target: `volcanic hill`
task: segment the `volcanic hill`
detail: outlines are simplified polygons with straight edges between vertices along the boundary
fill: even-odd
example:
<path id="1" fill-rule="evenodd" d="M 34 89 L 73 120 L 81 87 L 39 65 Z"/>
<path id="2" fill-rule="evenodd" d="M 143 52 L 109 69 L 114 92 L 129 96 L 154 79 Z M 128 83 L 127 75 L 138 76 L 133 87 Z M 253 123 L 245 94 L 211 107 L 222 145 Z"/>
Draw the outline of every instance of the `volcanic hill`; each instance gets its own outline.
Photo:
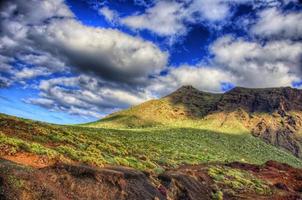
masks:
<path id="1" fill-rule="evenodd" d="M 185 127 L 187 126 L 202 127 L 208 130 L 212 130 L 226 132 L 248 131 L 254 136 L 262 139 L 266 142 L 285 149 L 291 152 L 296 156 L 302 159 L 302 91 L 291 87 L 256 89 L 237 87 L 223 94 L 208 93 L 200 91 L 191 86 L 183 86 L 171 94 L 158 100 L 152 100 L 126 110 L 114 113 L 103 119 L 97 122 L 89 124 L 89 126 L 96 127 L 141 127 L 164 126 L 178 126 Z"/>
<path id="2" fill-rule="evenodd" d="M 144 199 L 190 200 L 217 199 L 260 199 L 297 200 L 302 198 L 302 91 L 288 87 L 284 88 L 253 89 L 237 87 L 223 94 L 216 94 L 200 91 L 191 86 L 183 86 L 171 94 L 160 99 L 150 101 L 110 115 L 96 122 L 78 125 L 56 125 L 0 114 L 0 199 L 29 199 L 131 199 L 135 200 Z"/>

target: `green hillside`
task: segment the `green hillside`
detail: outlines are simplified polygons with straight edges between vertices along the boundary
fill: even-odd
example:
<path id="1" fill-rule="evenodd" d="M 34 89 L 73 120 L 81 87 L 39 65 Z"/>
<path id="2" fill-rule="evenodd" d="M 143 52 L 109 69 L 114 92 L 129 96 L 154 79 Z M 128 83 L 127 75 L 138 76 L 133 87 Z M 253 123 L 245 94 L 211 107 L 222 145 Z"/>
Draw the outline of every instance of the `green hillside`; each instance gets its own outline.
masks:
<path id="1" fill-rule="evenodd" d="M 172 127 L 128 129 L 90 128 L 78 126 L 61 126 L 31 121 L 5 115 L 0 115 L 0 155 L 5 158 L 12 157 L 25 153 L 43 158 L 44 162 L 53 163 L 59 160 L 69 163 L 84 163 L 92 165 L 101 166 L 108 164 L 113 165 L 120 165 L 133 167 L 137 169 L 160 172 L 169 167 L 175 167 L 182 164 L 188 163 L 193 164 L 211 162 L 226 162 L 237 161 L 261 164 L 268 160 L 274 160 L 287 163 L 293 166 L 302 167 L 302 161 L 286 151 L 277 148 L 266 143 L 259 139 L 254 137 L 242 129 L 236 132 L 232 131 L 232 127 L 224 128 L 225 132 L 221 132 L 194 127 L 188 128 Z"/>
<path id="2" fill-rule="evenodd" d="M 221 97 L 221 94 L 213 94 L 199 91 L 191 86 L 183 86 L 176 91 L 169 95 L 165 97 L 159 99 L 153 100 L 148 101 L 136 106 L 131 107 L 131 108 L 114 113 L 96 122 L 85 124 L 85 126 L 96 127 L 123 128 L 130 128 L 137 127 L 135 128 L 173 125 L 186 126 L 190 127 L 194 124 L 199 123 L 201 117 L 205 116 L 208 112 Z"/>
<path id="3" fill-rule="evenodd" d="M 249 134 L 277 147 L 289 151 L 298 158 L 302 158 L 302 142 L 301 138 L 302 126 L 302 94 L 301 90 L 286 87 L 282 88 L 267 88 L 263 89 L 241 88 L 235 88 L 225 93 L 221 94 L 209 93 L 197 90 L 191 86 L 183 86 L 171 94 L 165 97 L 156 100 L 152 100 L 119 112 L 114 113 L 98 121 L 82 125 L 87 127 L 108 128 L 128 128 L 158 128 L 162 129 L 169 128 L 193 128 L 215 132 L 234 134 Z"/>

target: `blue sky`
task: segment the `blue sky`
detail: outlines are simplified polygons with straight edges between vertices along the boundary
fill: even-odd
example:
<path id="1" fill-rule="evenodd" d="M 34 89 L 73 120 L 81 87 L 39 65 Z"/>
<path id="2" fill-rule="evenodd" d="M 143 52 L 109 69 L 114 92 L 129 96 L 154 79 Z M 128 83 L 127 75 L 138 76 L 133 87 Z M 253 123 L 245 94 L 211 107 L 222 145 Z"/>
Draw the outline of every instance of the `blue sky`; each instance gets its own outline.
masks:
<path id="1" fill-rule="evenodd" d="M 82 123 L 96 120 L 110 113 L 168 94 L 183 85 L 192 85 L 201 90 L 212 92 L 224 92 L 236 86 L 261 88 L 289 86 L 302 88 L 302 4 L 296 0 L 198 0 L 168 1 L 151 0 L 117 1 L 81 0 L 53 0 L 33 1 L 11 0 L 2 2 L 0 9 L 0 112 L 27 118 L 61 124 Z"/>

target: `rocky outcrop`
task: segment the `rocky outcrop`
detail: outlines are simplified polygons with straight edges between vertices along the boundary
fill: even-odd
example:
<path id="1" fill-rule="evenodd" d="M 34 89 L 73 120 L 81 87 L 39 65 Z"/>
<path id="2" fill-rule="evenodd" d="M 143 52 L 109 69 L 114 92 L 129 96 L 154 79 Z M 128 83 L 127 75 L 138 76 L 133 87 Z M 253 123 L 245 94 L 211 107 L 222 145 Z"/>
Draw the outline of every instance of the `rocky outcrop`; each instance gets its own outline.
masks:
<path id="1" fill-rule="evenodd" d="M 283 115 L 275 113 L 273 116 L 263 116 L 259 115 L 257 119 L 251 120 L 252 122 L 250 126 L 252 134 L 256 137 L 258 137 L 262 139 L 266 142 L 282 148 L 287 150 L 293 153 L 297 157 L 302 158 L 302 139 L 300 135 L 302 127 L 301 113 L 297 112 L 298 113 L 290 113 L 284 112 Z"/>
<path id="2" fill-rule="evenodd" d="M 276 111 L 281 115 L 284 115 L 284 112 L 293 111 L 302 111 L 302 91 L 300 90 L 288 87 L 280 88 L 253 89 L 237 87 L 222 95 L 222 97 L 217 106 L 218 110 L 225 111 L 233 111 L 241 108 L 251 113 L 255 112 L 259 112 L 272 113 Z"/>
<path id="3" fill-rule="evenodd" d="M 218 113 L 224 113 L 228 116 L 228 113 L 235 113 L 237 120 L 250 130 L 253 135 L 262 139 L 266 142 L 289 151 L 293 153 L 296 157 L 302 158 L 302 139 L 301 135 L 302 131 L 302 91 L 300 90 L 288 87 L 277 88 L 254 89 L 237 87 L 223 94 L 215 94 L 199 91 L 191 86 L 184 86 L 168 96 L 175 104 L 180 103 L 186 107 L 188 112 L 187 116 L 204 117 L 209 114 Z"/>
<path id="4" fill-rule="evenodd" d="M 214 94 L 197 90 L 197 89 L 189 85 L 185 86 L 183 86 L 174 92 L 163 98 L 167 98 L 174 105 L 181 105 L 185 107 L 186 116 L 195 118 L 204 116 L 212 111 L 216 110 L 217 108 L 217 104 L 223 95 L 219 94 Z"/>
<path id="5" fill-rule="evenodd" d="M 71 199 L 100 199 L 113 200 L 117 199 L 138 200 L 144 199 L 157 200 L 165 199 L 174 200 L 191 200 L 230 199 L 267 199 L 274 200 L 290 199 L 297 200 L 302 198 L 302 173 L 301 169 L 296 169 L 284 164 L 271 161 L 262 166 L 241 163 L 194 165 L 195 166 L 188 165 L 175 169 L 167 170 L 163 173 L 158 175 L 146 172 L 141 172 L 130 168 L 120 167 L 111 167 L 99 168 L 80 165 L 57 164 L 47 167 L 38 169 L 26 167 L 4 160 L 0 160 L 0 200 L 23 199 L 21 200 L 56 199 L 64 200 Z"/>
<path id="6" fill-rule="evenodd" d="M 203 111 L 200 116 L 203 116 L 213 112 L 217 112 L 221 111 L 226 112 L 230 112 L 238 110 L 239 108 L 244 110 L 249 113 L 261 112 L 268 113 L 278 112 L 281 116 L 285 116 L 285 113 L 289 111 L 302 111 L 302 91 L 300 90 L 288 87 L 278 88 L 253 89 L 249 88 L 245 88 L 237 87 L 223 94 L 217 94 L 200 91 L 195 88 L 191 86 L 184 86 L 167 96 L 173 104 L 182 104 L 187 108 L 188 112 L 192 111 L 192 115 L 197 114 L 193 112 L 196 111 L 195 107 Z"/>

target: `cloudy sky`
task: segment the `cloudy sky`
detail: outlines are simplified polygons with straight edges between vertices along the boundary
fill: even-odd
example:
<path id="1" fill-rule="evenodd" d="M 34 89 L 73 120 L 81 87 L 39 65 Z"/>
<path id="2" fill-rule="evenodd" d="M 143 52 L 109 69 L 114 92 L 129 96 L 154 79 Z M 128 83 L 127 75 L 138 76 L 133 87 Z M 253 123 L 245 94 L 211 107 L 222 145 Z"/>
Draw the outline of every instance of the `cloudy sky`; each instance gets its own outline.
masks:
<path id="1" fill-rule="evenodd" d="M 8 0 L 0 2 L 0 112 L 28 118 L 57 123 L 81 123 L 95 120 L 115 111 L 167 94 L 181 86 L 190 84 L 201 90 L 213 92 L 224 92 L 236 86 L 251 87 L 278 87 L 283 86 L 302 87 L 302 2 L 297 0 L 185 0 L 181 1 L 155 0 L 111 1 L 89 0 Z"/>

